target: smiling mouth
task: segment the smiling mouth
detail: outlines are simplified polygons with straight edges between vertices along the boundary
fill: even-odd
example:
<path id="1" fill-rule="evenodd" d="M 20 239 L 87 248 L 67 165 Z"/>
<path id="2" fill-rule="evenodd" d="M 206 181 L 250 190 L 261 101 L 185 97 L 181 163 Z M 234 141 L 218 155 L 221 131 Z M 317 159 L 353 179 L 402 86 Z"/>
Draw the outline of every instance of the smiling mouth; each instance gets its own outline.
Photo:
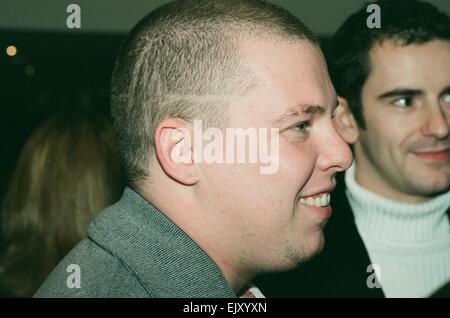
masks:
<path id="1" fill-rule="evenodd" d="M 412 152 L 415 156 L 421 159 L 434 162 L 441 162 L 448 161 L 450 158 L 450 148 L 434 151 L 428 151 Z"/>
<path id="2" fill-rule="evenodd" d="M 326 192 L 319 196 L 309 197 L 300 198 L 299 201 L 302 204 L 312 206 L 322 207 L 327 206 L 329 205 L 331 200 L 331 196 L 329 192 Z"/>

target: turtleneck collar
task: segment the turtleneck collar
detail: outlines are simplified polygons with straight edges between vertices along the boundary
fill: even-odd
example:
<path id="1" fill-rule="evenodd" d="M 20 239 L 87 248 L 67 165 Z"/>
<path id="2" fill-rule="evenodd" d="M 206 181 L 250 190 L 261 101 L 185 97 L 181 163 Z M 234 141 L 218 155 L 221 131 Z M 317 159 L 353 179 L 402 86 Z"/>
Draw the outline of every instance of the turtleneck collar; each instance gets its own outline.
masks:
<path id="1" fill-rule="evenodd" d="M 425 202 L 416 204 L 404 203 L 385 198 L 364 188 L 356 182 L 355 175 L 355 163 L 345 172 L 346 193 L 351 207 L 353 211 L 356 223 L 361 236 L 367 239 L 392 243 L 403 243 L 407 244 L 422 243 L 430 243 L 433 241 L 438 240 L 450 233 L 450 224 L 448 219 L 447 212 L 450 206 L 450 191 L 436 197 Z"/>

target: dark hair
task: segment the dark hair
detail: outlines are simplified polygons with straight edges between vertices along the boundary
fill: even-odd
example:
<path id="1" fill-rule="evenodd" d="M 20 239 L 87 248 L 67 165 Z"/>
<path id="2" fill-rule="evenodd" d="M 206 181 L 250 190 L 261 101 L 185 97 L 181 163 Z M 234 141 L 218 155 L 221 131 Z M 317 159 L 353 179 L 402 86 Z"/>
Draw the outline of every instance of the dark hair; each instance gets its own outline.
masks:
<path id="1" fill-rule="evenodd" d="M 0 282 L 0 293 L 15 297 L 31 297 L 57 264 L 73 246 L 85 237 L 85 228 L 95 214 L 119 199 L 123 188 L 123 184 L 115 151 L 115 134 L 110 121 L 104 114 L 88 111 L 80 113 L 66 113 L 55 115 L 45 121 L 30 137 L 22 150 L 2 205 L 1 217 Z"/>
<path id="2" fill-rule="evenodd" d="M 226 96 L 238 92 L 242 92 L 252 85 L 249 74 L 239 54 L 239 41 L 250 35 L 269 38 L 293 40 L 304 39 L 316 44 L 314 36 L 298 19 L 285 10 L 263 1 L 253 0 L 187 0 L 173 2 L 160 7 L 143 18 L 131 31 L 118 56 L 113 73 L 111 89 L 111 112 L 118 139 L 119 157 L 128 182 L 133 185 L 148 177 L 149 158 L 154 152 L 154 130 L 159 122 L 166 118 L 178 117 L 189 121 L 193 119 L 204 119 L 206 124 L 222 127 L 227 118 L 225 110 L 226 101 L 214 97 Z M 204 100 L 205 95 L 210 97 Z"/>
<path id="3" fill-rule="evenodd" d="M 369 52 L 374 45 L 385 40 L 393 40 L 400 45 L 418 44 L 427 42 L 437 39 L 450 40 L 450 19 L 449 15 L 439 10 L 429 3 L 413 0 L 382 0 L 366 3 L 360 10 L 350 16 L 338 30 L 331 40 L 330 49 L 327 55 L 330 75 L 338 95 L 347 99 L 350 108 L 359 126 L 366 129 L 361 101 L 362 88 L 371 70 L 371 65 Z M 366 25 L 368 16 L 366 9 L 369 4 L 378 4 L 381 10 L 381 28 L 370 28 Z"/>

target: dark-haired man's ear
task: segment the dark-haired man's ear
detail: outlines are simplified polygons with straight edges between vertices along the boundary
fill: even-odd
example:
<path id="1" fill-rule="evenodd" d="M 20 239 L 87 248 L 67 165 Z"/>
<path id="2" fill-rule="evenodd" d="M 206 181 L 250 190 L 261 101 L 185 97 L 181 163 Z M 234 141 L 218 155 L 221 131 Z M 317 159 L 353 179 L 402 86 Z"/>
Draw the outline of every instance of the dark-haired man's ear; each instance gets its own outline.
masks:
<path id="1" fill-rule="evenodd" d="M 172 118 L 163 120 L 157 127 L 154 134 L 156 155 L 157 159 L 165 173 L 174 180 L 185 185 L 192 185 L 198 182 L 198 172 L 194 163 L 193 142 L 192 126 L 182 119 Z"/>
<path id="2" fill-rule="evenodd" d="M 337 130 L 342 137 L 346 142 L 350 144 L 354 144 L 357 140 L 359 135 L 358 131 L 358 127 L 353 115 L 350 110 L 346 98 L 338 97 L 339 106 L 335 110 L 334 122 Z"/>

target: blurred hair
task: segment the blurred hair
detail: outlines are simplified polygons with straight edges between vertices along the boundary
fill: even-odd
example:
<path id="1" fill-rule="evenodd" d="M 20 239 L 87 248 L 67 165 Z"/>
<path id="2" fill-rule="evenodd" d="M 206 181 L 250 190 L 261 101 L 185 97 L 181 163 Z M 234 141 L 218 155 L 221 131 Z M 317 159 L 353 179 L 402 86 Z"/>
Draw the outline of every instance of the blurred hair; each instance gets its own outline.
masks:
<path id="1" fill-rule="evenodd" d="M 361 103 L 361 94 L 363 86 L 371 70 L 370 51 L 372 47 L 386 40 L 393 40 L 399 45 L 419 44 L 438 39 L 443 40 L 450 40 L 450 16 L 429 3 L 413 0 L 381 0 L 373 2 L 368 2 L 346 20 L 333 37 L 330 44 L 330 50 L 327 55 L 327 59 L 329 66 L 330 75 L 338 95 L 347 99 L 350 108 L 360 128 L 366 128 L 363 116 L 363 111 Z M 381 11 L 381 28 L 369 28 L 366 24 L 370 14 L 365 11 L 369 4 L 378 4 Z"/>
<path id="2" fill-rule="evenodd" d="M 31 297 L 51 271 L 74 245 L 85 237 L 85 228 L 93 216 L 107 206 L 119 200 L 123 185 L 115 154 L 115 135 L 109 119 L 99 113 L 86 111 L 84 112 L 55 115 L 44 122 L 30 137 L 22 150 L 3 202 L 1 214 L 0 289 L 13 297 Z"/>
<path id="3" fill-rule="evenodd" d="M 252 75 L 246 68 L 242 56 L 239 56 L 239 44 L 247 38 L 256 37 L 280 40 L 306 40 L 316 44 L 315 36 L 299 20 L 287 11 L 267 2 L 256 0 L 186 0 L 172 2 L 162 6 L 148 14 L 132 29 L 117 58 L 112 78 L 111 93 L 111 109 L 114 125 L 118 135 L 119 156 L 127 181 L 131 184 L 137 184 L 148 176 L 149 159 L 154 152 L 154 130 L 159 123 L 166 118 L 179 118 L 189 121 L 200 119 L 204 121 L 206 126 L 224 127 L 228 117 L 226 112 L 227 100 L 223 96 L 242 94 L 253 86 Z"/>

